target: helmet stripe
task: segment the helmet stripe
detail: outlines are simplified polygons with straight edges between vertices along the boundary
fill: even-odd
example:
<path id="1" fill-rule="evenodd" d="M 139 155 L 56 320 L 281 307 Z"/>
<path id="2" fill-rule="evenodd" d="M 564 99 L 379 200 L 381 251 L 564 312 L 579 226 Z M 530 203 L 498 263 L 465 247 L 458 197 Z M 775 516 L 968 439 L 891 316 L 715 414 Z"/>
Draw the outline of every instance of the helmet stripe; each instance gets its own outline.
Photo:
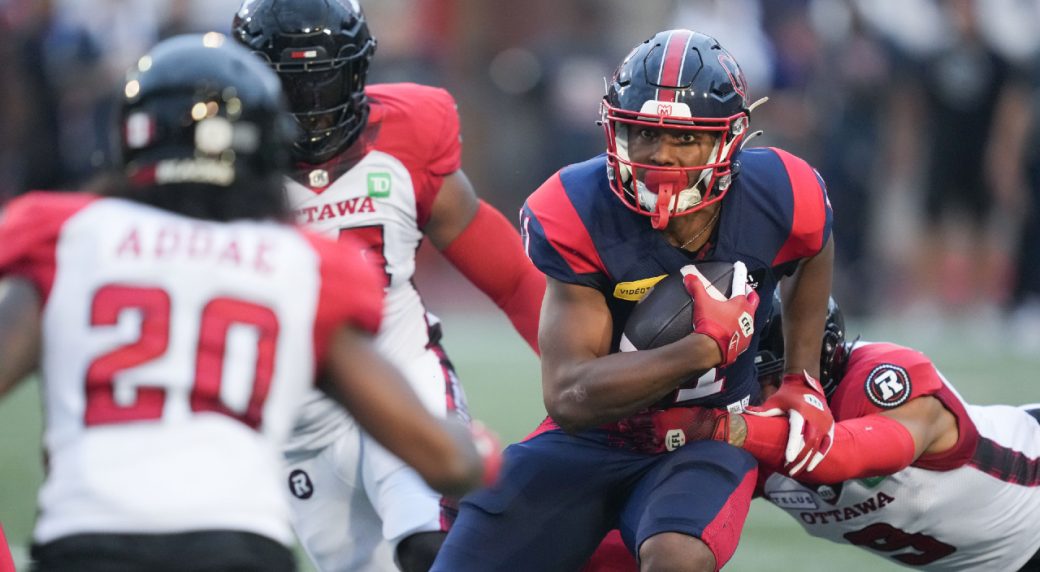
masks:
<path id="1" fill-rule="evenodd" d="M 679 86 L 687 49 L 692 38 L 692 33 L 688 30 L 676 30 L 670 34 L 662 58 L 662 63 L 658 84 L 665 86 Z M 658 101 L 676 101 L 676 89 L 658 89 Z"/>

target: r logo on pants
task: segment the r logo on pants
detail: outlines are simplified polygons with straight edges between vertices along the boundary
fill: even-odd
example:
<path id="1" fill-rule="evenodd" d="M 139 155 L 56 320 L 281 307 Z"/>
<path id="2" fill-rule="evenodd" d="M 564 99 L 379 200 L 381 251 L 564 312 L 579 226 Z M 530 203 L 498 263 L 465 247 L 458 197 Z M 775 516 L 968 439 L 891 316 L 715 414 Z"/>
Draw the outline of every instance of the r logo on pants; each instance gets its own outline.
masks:
<path id="1" fill-rule="evenodd" d="M 300 469 L 296 469 L 291 472 L 288 478 L 288 482 L 290 491 L 294 496 L 300 499 L 308 499 L 313 495 L 314 489 L 313 485 L 307 473 Z"/>

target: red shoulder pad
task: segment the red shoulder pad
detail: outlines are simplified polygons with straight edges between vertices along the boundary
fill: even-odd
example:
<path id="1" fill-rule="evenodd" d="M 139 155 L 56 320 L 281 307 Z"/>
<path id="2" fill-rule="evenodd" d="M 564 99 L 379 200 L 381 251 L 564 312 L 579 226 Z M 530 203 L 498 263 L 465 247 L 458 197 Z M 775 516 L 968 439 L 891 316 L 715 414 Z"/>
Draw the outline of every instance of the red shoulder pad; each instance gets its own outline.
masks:
<path id="1" fill-rule="evenodd" d="M 793 217 L 789 236 L 772 263 L 774 267 L 790 261 L 813 256 L 821 250 L 830 234 L 831 224 L 831 208 L 824 188 L 815 170 L 805 160 L 780 149 L 772 148 L 783 164 L 789 179 L 792 192 L 793 208 Z"/>
<path id="2" fill-rule="evenodd" d="M 48 296 L 54 279 L 56 263 L 55 252 L 61 229 L 67 220 L 86 206 L 100 197 L 91 194 L 67 192 L 33 192 L 11 200 L 0 215 L 0 275 L 17 275 L 27 278 L 35 285 L 43 300 Z"/>
<path id="3" fill-rule="evenodd" d="M 349 325 L 376 334 L 381 323 L 384 292 L 376 270 L 362 258 L 362 245 L 346 236 L 338 242 L 301 230 L 301 232 L 319 256 L 320 272 L 320 290 L 314 330 L 314 345 L 318 364 L 323 362 L 331 334 L 341 325 Z"/>
<path id="4" fill-rule="evenodd" d="M 885 343 L 872 343 L 853 349 L 846 374 L 832 400 L 832 409 L 836 420 L 850 419 L 891 409 L 917 397 L 930 396 L 938 400 L 957 419 L 958 441 L 950 450 L 934 455 L 923 455 L 913 462 L 914 466 L 931 470 L 950 470 L 970 461 L 979 439 L 979 434 L 967 411 L 964 403 L 926 355 L 902 346 Z"/>
<path id="5" fill-rule="evenodd" d="M 452 96 L 443 89 L 409 83 L 370 85 L 365 92 L 370 96 L 373 116 L 370 122 L 378 124 L 378 135 L 373 145 L 374 149 L 387 153 L 401 161 L 409 171 L 413 180 L 420 228 L 424 226 L 429 217 L 430 210 L 445 177 L 461 169 L 461 134 L 456 102 Z"/>
<path id="6" fill-rule="evenodd" d="M 845 374 L 831 402 L 833 412 L 836 420 L 849 419 L 893 409 L 916 397 L 939 394 L 945 387 L 945 382 L 928 357 L 918 351 L 894 344 L 884 343 L 871 343 L 855 348 L 851 353 Z"/>

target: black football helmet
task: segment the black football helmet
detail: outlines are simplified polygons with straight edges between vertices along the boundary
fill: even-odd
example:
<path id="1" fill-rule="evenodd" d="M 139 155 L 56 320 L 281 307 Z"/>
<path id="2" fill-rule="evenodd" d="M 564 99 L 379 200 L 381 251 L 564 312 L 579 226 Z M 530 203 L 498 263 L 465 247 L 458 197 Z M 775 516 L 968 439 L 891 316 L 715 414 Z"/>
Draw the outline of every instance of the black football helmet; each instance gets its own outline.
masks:
<path id="1" fill-rule="evenodd" d="M 665 228 L 670 217 L 689 213 L 721 200 L 730 186 L 732 174 L 731 159 L 748 132 L 750 114 L 746 79 L 733 57 L 712 37 L 685 29 L 662 31 L 634 48 L 615 71 L 601 106 L 601 121 L 607 137 L 608 172 L 612 189 L 630 209 L 652 217 L 653 228 Z M 642 128 L 661 128 L 712 133 L 717 139 L 707 164 L 695 167 L 665 167 L 631 162 L 628 151 L 629 133 Z"/>
<path id="2" fill-rule="evenodd" d="M 820 381 L 826 397 L 830 398 L 843 377 L 847 358 L 848 348 L 845 343 L 845 325 L 842 311 L 834 299 L 830 297 L 821 346 L 820 367 Z M 758 378 L 762 380 L 782 375 L 784 368 L 784 342 L 780 300 L 775 297 L 771 313 L 763 330 L 755 360 Z"/>
<path id="3" fill-rule="evenodd" d="M 302 129 L 293 147 L 295 158 L 311 164 L 323 163 L 351 145 L 359 136 L 367 121 L 369 109 L 364 89 L 370 62 L 376 49 L 376 40 L 371 36 L 358 0 L 245 0 L 232 22 L 232 32 L 235 39 L 264 58 L 280 77 L 293 114 Z"/>
<path id="4" fill-rule="evenodd" d="M 218 33 L 177 36 L 159 43 L 127 72 L 119 108 L 120 165 L 133 187 L 157 187 L 165 185 L 196 184 L 229 187 L 238 182 L 250 182 L 284 173 L 291 163 L 287 147 L 292 137 L 293 124 L 285 116 L 286 107 L 278 78 L 249 52 Z"/>

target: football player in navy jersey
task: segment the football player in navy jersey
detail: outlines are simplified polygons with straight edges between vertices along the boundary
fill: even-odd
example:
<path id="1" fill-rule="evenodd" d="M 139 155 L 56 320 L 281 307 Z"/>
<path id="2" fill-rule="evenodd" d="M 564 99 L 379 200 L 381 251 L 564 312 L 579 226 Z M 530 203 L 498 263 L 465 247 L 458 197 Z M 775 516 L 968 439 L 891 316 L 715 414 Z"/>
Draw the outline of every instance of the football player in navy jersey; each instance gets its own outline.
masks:
<path id="1" fill-rule="evenodd" d="M 805 161 L 777 148 L 741 149 L 749 136 L 750 105 L 746 81 L 734 58 L 711 37 L 687 30 L 669 30 L 635 47 L 616 70 L 601 108 L 608 152 L 560 170 L 530 196 L 522 211 L 521 227 L 528 255 L 549 279 L 539 332 L 544 399 L 550 417 L 529 437 L 507 449 L 503 480 L 463 500 L 460 514 L 434 566 L 434 570 L 574 570 L 583 564 L 606 533 L 615 527 L 644 570 L 717 570 L 732 556 L 748 509 L 756 473 L 755 460 L 745 452 L 712 440 L 692 443 L 668 455 L 645 454 L 618 447 L 618 422 L 650 407 L 700 404 L 740 411 L 760 401 L 754 363 L 756 330 L 769 316 L 774 289 L 783 278 L 787 366 L 781 389 L 754 412 L 771 416 L 789 412 L 793 427 L 785 456 L 792 471 L 811 470 L 829 450 L 833 422 L 818 381 L 818 351 L 827 309 L 833 259 L 830 208 L 822 179 Z M 694 304 L 694 333 L 674 343 L 650 350 L 618 352 L 621 333 L 633 305 L 658 279 L 681 269 Z M 734 263 L 733 289 L 728 295 L 708 286 L 691 262 L 718 261 Z"/>

